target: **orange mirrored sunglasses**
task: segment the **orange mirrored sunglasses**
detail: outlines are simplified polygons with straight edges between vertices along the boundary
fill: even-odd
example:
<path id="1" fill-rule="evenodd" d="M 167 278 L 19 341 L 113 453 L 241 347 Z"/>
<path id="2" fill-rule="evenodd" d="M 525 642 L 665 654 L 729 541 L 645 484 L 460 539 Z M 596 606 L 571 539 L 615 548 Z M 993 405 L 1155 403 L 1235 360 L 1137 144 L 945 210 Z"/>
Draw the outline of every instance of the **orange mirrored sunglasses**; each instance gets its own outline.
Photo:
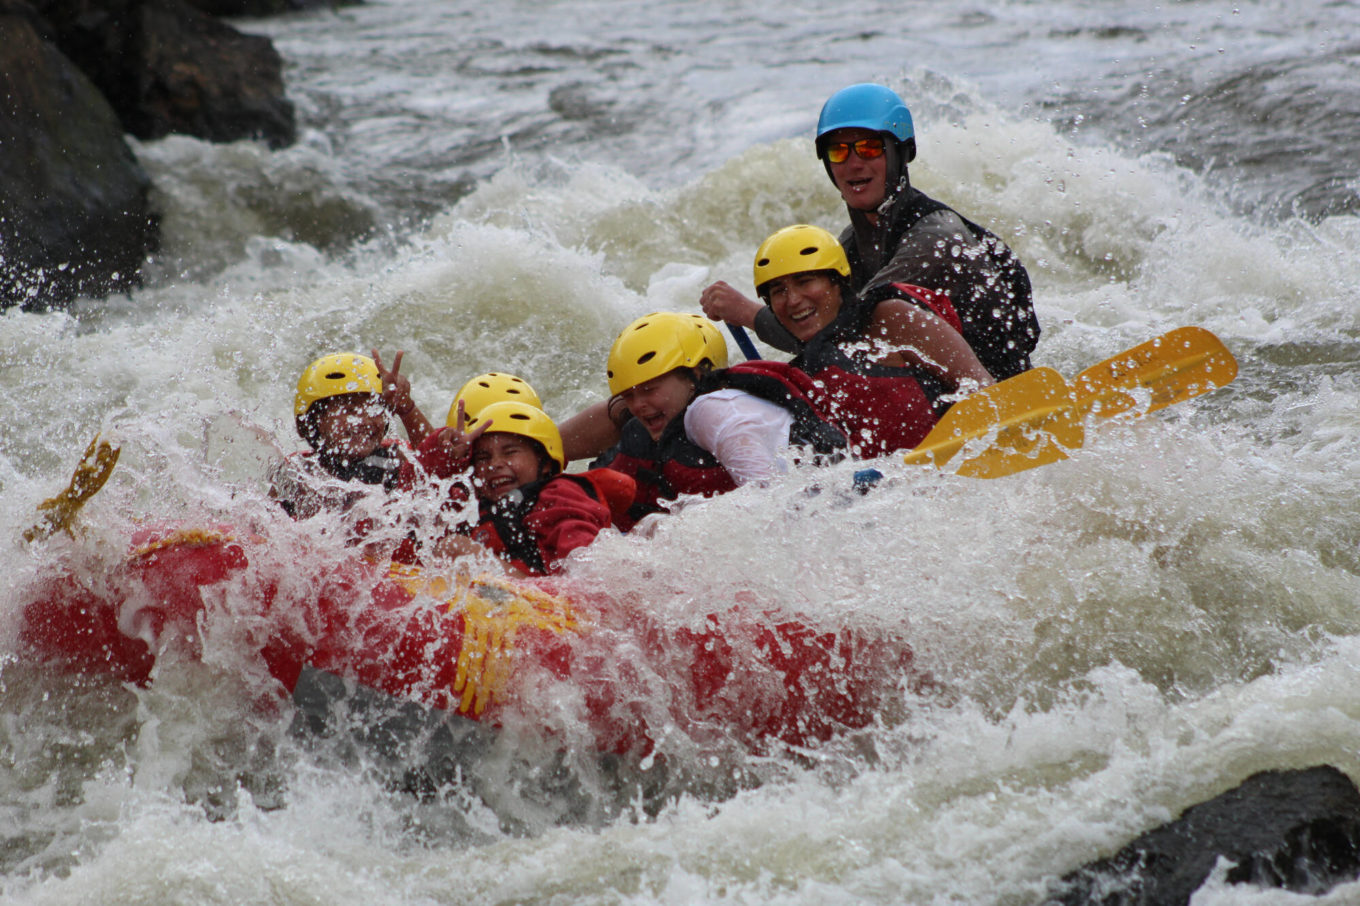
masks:
<path id="1" fill-rule="evenodd" d="M 847 160 L 852 149 L 861 159 L 868 160 L 877 158 L 883 155 L 885 151 L 885 142 L 883 138 L 877 137 L 871 137 L 852 142 L 837 142 L 826 144 L 825 151 L 828 162 L 838 164 Z"/>

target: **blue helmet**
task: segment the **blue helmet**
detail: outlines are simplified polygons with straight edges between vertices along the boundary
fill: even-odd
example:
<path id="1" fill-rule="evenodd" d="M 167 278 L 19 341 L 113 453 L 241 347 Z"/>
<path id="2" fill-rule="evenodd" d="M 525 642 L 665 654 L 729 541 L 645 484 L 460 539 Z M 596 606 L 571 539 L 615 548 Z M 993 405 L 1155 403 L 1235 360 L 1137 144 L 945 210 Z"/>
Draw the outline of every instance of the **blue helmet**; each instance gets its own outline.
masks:
<path id="1" fill-rule="evenodd" d="M 911 143 L 911 151 L 903 160 L 910 160 L 914 155 L 914 129 L 910 112 L 900 97 L 889 88 L 871 83 L 860 83 L 845 88 L 832 95 L 823 106 L 817 126 L 817 149 L 819 158 L 824 157 L 823 137 L 832 131 L 848 128 L 860 128 L 892 134 L 900 144 Z"/>

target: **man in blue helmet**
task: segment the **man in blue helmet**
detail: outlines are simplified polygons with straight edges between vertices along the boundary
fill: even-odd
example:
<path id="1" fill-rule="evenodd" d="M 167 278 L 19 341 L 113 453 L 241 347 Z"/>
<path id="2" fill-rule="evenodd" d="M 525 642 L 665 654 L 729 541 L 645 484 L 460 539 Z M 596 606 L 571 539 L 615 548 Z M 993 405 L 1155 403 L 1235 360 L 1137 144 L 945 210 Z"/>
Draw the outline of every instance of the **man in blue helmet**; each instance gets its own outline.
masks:
<path id="1" fill-rule="evenodd" d="M 947 294 L 963 325 L 962 332 L 987 370 L 999 381 L 1026 370 L 1040 331 L 1033 309 L 1030 281 L 1022 263 L 998 237 L 911 186 L 906 165 L 915 157 L 916 147 L 911 113 L 896 93 L 877 84 L 861 83 L 838 91 L 823 106 L 817 128 L 816 151 L 847 206 L 852 223 L 839 238 L 852 267 L 851 286 L 869 304 L 902 293 L 894 284 L 911 284 Z M 707 316 L 754 328 L 762 340 L 777 348 L 797 353 L 799 343 L 776 321 L 771 310 L 720 282 L 705 289 L 700 301 Z"/>

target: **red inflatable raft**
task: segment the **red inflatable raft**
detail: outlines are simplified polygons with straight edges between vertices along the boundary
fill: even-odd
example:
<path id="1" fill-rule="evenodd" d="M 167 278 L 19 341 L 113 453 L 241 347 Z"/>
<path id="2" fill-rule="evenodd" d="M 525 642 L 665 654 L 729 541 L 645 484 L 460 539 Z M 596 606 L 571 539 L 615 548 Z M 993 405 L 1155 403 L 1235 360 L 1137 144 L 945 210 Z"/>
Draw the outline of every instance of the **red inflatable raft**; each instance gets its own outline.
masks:
<path id="1" fill-rule="evenodd" d="M 496 726 L 514 709 L 533 714 L 547 685 L 566 684 L 598 751 L 645 754 L 666 729 L 721 733 L 757 750 L 774 741 L 802 747 L 873 722 L 882 705 L 912 679 L 912 652 L 904 644 L 820 630 L 798 620 L 737 606 L 677 628 L 605 597 L 568 592 L 551 580 L 453 579 L 406 567 L 368 562 L 358 556 L 306 565 L 282 556 L 264 540 L 220 529 L 143 530 L 124 559 L 83 576 L 70 567 L 39 580 L 22 599 L 21 641 L 27 655 L 142 685 L 151 681 L 157 657 L 172 649 L 178 657 L 200 657 L 216 626 L 231 625 L 230 639 L 279 683 L 281 693 L 292 694 L 304 673 L 322 672 L 403 700 Z"/>

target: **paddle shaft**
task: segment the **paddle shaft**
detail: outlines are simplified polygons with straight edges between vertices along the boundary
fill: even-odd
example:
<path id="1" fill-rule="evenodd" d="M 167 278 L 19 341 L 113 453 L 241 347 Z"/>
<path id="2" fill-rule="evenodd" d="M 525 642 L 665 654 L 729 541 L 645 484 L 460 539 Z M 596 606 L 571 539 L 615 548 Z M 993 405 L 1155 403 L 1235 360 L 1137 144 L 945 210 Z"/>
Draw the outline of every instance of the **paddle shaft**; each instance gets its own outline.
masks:
<path id="1" fill-rule="evenodd" d="M 738 325 L 727 324 L 728 329 L 735 341 L 747 360 L 757 360 L 761 358 L 754 344 L 746 332 L 744 328 Z"/>

